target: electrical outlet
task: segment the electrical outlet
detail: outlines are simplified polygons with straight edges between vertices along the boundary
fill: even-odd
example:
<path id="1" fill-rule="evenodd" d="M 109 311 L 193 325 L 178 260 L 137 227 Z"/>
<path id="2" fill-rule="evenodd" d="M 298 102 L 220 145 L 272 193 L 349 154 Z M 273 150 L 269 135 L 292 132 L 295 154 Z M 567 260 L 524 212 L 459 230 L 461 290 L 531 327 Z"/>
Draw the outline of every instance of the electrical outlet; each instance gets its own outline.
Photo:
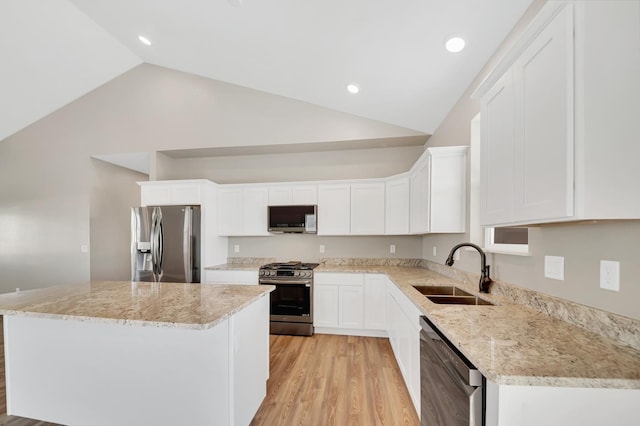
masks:
<path id="1" fill-rule="evenodd" d="M 80 249 L 81 253 L 87 253 L 88 251 L 88 245 L 81 245 Z"/>
<path id="2" fill-rule="evenodd" d="M 16 292 L 20 292 L 20 288 L 16 288 L 15 290 Z"/>
<path id="3" fill-rule="evenodd" d="M 544 277 L 559 280 L 564 280 L 564 257 L 558 256 L 545 256 L 544 273 Z"/>
<path id="4" fill-rule="evenodd" d="M 456 261 L 460 260 L 460 250 L 457 250 L 454 254 L 454 260 Z"/>
<path id="5" fill-rule="evenodd" d="M 437 253 L 437 249 L 436 246 L 433 246 L 432 253 L 433 251 L 433 257 L 436 257 Z"/>
<path id="6" fill-rule="evenodd" d="M 238 244 L 234 245 L 234 251 L 235 253 L 239 253 L 240 251 L 240 246 L 241 245 Z"/>
<path id="7" fill-rule="evenodd" d="M 600 260 L 600 286 L 601 288 L 613 291 L 619 291 L 620 279 L 620 263 L 617 261 L 612 261 Z"/>
<path id="8" fill-rule="evenodd" d="M 391 244 L 389 247 L 390 254 L 391 253 L 393 254 L 396 253 L 396 246 L 395 244 Z"/>
<path id="9" fill-rule="evenodd" d="M 325 253 L 325 246 L 321 244 L 319 247 L 319 252 L 321 253 Z"/>

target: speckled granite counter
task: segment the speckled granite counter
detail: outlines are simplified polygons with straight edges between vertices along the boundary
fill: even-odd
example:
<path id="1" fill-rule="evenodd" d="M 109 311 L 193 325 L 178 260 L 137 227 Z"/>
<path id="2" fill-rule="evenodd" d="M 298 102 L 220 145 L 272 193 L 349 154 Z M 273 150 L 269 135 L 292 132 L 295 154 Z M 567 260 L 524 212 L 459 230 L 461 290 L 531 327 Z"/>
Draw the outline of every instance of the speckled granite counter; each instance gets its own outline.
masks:
<path id="1" fill-rule="evenodd" d="M 0 314 L 48 318 L 56 318 L 158 327 L 193 329 L 207 329 L 212 327 L 272 291 L 275 287 L 269 286 L 202 285 L 198 284 L 133 282 L 113 282 L 95 281 L 87 284 L 59 286 L 0 295 Z"/>
<path id="2" fill-rule="evenodd" d="M 386 273 L 400 289 L 459 349 L 487 378 L 502 385 L 584 387 L 640 389 L 640 352 L 617 344 L 611 340 L 510 301 L 506 298 L 489 294 L 481 296 L 494 302 L 496 306 L 439 305 L 432 302 L 412 287 L 412 285 L 457 285 L 476 294 L 478 289 L 424 268 L 395 266 L 357 265 L 331 265 L 321 264 L 315 272 L 343 272 Z"/>

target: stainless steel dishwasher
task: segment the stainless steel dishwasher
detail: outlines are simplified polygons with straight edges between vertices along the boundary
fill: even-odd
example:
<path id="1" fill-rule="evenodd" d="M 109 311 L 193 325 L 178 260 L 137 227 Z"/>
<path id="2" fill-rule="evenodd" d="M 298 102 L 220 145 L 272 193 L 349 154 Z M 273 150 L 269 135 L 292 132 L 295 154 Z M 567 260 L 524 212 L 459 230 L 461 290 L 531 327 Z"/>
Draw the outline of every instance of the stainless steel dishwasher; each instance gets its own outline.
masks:
<path id="1" fill-rule="evenodd" d="M 484 426 L 485 380 L 481 373 L 469 362 L 427 318 L 423 316 L 420 318 L 421 328 L 420 356 L 421 386 L 421 426 Z"/>

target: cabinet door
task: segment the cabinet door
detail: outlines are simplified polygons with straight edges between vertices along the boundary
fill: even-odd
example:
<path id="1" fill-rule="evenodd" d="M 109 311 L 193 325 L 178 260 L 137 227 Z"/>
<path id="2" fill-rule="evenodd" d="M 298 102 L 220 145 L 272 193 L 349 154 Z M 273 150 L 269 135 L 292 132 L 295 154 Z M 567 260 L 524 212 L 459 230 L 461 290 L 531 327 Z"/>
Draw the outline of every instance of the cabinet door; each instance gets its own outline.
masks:
<path id="1" fill-rule="evenodd" d="M 513 66 L 518 105 L 515 124 L 516 132 L 514 151 L 516 162 L 514 180 L 518 195 L 515 199 L 514 210 L 515 221 L 541 220 L 573 216 L 573 114 L 573 9 L 566 6 L 534 40 Z"/>
<path id="2" fill-rule="evenodd" d="M 366 274 L 364 288 L 364 329 L 387 330 L 387 279 L 385 275 L 379 274 Z"/>
<path id="3" fill-rule="evenodd" d="M 361 184 L 353 184 L 350 189 L 351 193 L 351 216 L 350 233 L 353 235 L 379 235 L 384 234 L 385 212 L 385 187 L 384 183 L 366 183 Z"/>
<path id="4" fill-rule="evenodd" d="M 268 205 L 292 205 L 292 186 L 276 186 L 274 187 L 269 187 L 268 194 Z"/>
<path id="5" fill-rule="evenodd" d="M 220 189 L 218 193 L 218 201 L 219 233 L 226 236 L 233 235 L 242 235 L 242 220 L 243 216 L 242 203 L 242 190 L 239 188 L 227 188 L 225 189 Z"/>
<path id="6" fill-rule="evenodd" d="M 348 235 L 350 232 L 350 185 L 345 184 L 341 185 L 318 185 L 318 214 L 317 223 L 319 235 Z"/>
<path id="7" fill-rule="evenodd" d="M 466 224 L 466 147 L 439 147 L 427 149 L 430 166 L 429 193 L 430 219 L 429 232 L 448 233 L 465 232 Z"/>
<path id="8" fill-rule="evenodd" d="M 410 186 L 408 177 L 401 177 L 390 181 L 386 183 L 385 200 L 385 234 L 394 235 L 401 235 L 409 233 L 409 212 Z"/>
<path id="9" fill-rule="evenodd" d="M 338 324 L 340 328 L 363 329 L 363 286 L 358 286 L 338 285 L 339 293 L 339 311 Z"/>
<path id="10" fill-rule="evenodd" d="M 176 184 L 171 186 L 171 203 L 175 205 L 197 205 L 201 204 L 201 195 L 200 193 L 201 189 L 200 185 L 196 184 Z"/>
<path id="11" fill-rule="evenodd" d="M 147 185 L 141 187 L 141 205 L 144 206 L 171 205 L 171 190 L 170 185 Z"/>
<path id="12" fill-rule="evenodd" d="M 268 189 L 265 187 L 248 187 L 243 189 L 243 216 L 242 235 L 268 235 L 267 226 Z"/>
<path id="13" fill-rule="evenodd" d="M 317 282 L 314 286 L 314 300 L 313 304 L 314 326 L 319 327 L 338 327 L 338 286 L 334 285 L 318 285 Z"/>
<path id="14" fill-rule="evenodd" d="M 493 86 L 481 101 L 481 145 L 480 154 L 481 158 L 480 171 L 480 225 L 507 223 L 513 220 L 514 184 L 514 158 L 513 148 L 515 135 L 514 130 L 514 92 L 511 69 Z"/>
<path id="15" fill-rule="evenodd" d="M 419 161 L 416 167 L 410 174 L 410 233 L 424 233 L 429 231 L 429 176 L 429 162 L 425 155 Z"/>
<path id="16" fill-rule="evenodd" d="M 318 202 L 317 189 L 317 185 L 295 185 L 292 189 L 292 204 L 297 205 L 316 205 Z"/>
<path id="17" fill-rule="evenodd" d="M 205 270 L 205 277 L 204 282 L 207 284 L 233 284 L 234 276 L 233 271 L 225 270 Z"/>

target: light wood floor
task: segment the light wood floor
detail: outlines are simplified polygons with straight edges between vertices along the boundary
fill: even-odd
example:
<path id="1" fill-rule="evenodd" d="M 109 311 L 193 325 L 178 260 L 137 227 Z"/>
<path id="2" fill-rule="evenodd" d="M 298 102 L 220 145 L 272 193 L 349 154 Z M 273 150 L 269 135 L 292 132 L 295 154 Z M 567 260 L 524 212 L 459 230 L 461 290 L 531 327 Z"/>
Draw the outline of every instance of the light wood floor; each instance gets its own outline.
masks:
<path id="1" fill-rule="evenodd" d="M 267 395 L 253 421 L 251 426 L 266 425 L 419 425 L 418 418 L 387 339 L 376 338 L 328 335 L 315 335 L 311 337 L 285 336 L 270 336 L 270 378 L 267 385 Z"/>
<path id="2" fill-rule="evenodd" d="M 270 378 L 267 385 L 267 395 L 250 426 L 355 425 L 401 425 L 418 426 L 419 422 L 387 339 L 316 334 L 311 337 L 287 336 L 270 336 Z M 4 362 L 4 339 L 2 333 L 2 316 L 0 316 L 0 425 L 17 426 L 54 426 L 56 424 L 6 415 L 6 396 Z"/>

